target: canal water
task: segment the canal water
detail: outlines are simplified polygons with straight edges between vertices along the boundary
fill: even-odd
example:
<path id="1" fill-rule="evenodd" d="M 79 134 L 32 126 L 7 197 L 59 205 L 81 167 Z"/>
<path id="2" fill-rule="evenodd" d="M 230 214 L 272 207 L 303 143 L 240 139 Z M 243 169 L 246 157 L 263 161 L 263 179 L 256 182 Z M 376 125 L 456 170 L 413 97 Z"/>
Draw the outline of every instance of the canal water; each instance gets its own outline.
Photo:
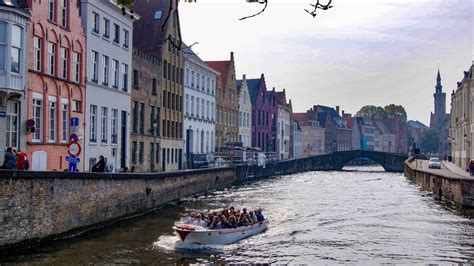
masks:
<path id="1" fill-rule="evenodd" d="M 401 174 L 387 173 L 378 167 L 352 167 L 339 172 L 308 172 L 247 183 L 199 196 L 186 198 L 143 216 L 118 223 L 112 226 L 73 237 L 53 242 L 30 253 L 8 258 L 10 262 L 66 265 L 73 264 L 96 264 L 137 263 L 142 264 L 175 263 L 302 263 L 310 264 L 329 263 L 474 263 L 474 221 L 437 201 L 434 196 L 422 190 Z M 211 246 L 183 245 L 173 233 L 171 227 L 176 220 L 192 211 L 201 212 L 230 205 L 251 208 L 262 208 L 271 225 L 266 232 L 227 246 Z"/>

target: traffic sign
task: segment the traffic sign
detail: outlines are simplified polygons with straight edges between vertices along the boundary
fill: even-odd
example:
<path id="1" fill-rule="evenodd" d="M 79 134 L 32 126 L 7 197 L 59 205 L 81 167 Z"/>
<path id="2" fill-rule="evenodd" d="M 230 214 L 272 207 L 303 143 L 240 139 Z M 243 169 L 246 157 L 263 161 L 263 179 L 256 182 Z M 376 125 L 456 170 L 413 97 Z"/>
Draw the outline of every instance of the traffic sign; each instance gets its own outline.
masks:
<path id="1" fill-rule="evenodd" d="M 73 157 L 76 157 L 80 155 L 81 151 L 81 147 L 79 143 L 77 142 L 70 142 L 68 145 L 68 154 Z"/>
<path id="2" fill-rule="evenodd" d="M 70 135 L 69 140 L 71 142 L 77 142 L 79 138 L 78 135 L 77 135 L 73 133 L 73 134 Z"/>
<path id="3" fill-rule="evenodd" d="M 79 125 L 79 118 L 77 117 L 71 117 L 70 120 L 70 126 L 73 127 L 78 127 Z"/>

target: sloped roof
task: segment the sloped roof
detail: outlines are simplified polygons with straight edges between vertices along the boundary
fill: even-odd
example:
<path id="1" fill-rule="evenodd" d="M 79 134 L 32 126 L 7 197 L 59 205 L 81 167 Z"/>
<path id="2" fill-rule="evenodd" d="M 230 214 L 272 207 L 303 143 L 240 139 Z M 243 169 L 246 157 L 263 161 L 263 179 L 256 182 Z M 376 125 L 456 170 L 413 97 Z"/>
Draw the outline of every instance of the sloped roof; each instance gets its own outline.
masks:
<path id="1" fill-rule="evenodd" d="M 166 49 L 166 45 L 165 41 L 167 37 L 168 28 L 173 26 L 172 15 L 166 22 L 167 15 L 171 5 L 175 6 L 170 14 L 173 14 L 176 11 L 178 31 L 179 37 L 181 40 L 181 33 L 179 24 L 178 0 L 169 1 L 171 0 L 156 0 L 150 1 L 138 0 L 133 2 L 133 11 L 141 16 L 141 18 L 133 22 L 133 47 L 142 51 L 147 52 L 159 58 L 162 58 L 162 53 L 163 49 Z M 167 25 L 164 28 L 163 25 Z"/>
<path id="2" fill-rule="evenodd" d="M 376 119 L 374 119 L 374 124 L 377 128 L 382 134 L 394 134 L 390 128 L 384 121 Z"/>
<path id="3" fill-rule="evenodd" d="M 324 112 L 321 112 L 317 113 L 317 119 L 319 123 L 322 127 L 326 127 L 327 117 L 328 117 L 328 113 Z"/>
<path id="4" fill-rule="evenodd" d="M 229 70 L 231 62 L 230 60 L 226 61 L 205 61 L 206 64 L 215 70 L 221 73 L 221 84 L 222 88 L 225 88 L 226 86 L 228 75 Z"/>
<path id="5" fill-rule="evenodd" d="M 421 122 L 417 120 L 416 121 L 412 120 L 408 120 L 410 121 L 407 121 L 408 126 L 412 127 L 413 128 L 424 129 L 429 127 L 425 125 Z"/>
<path id="6" fill-rule="evenodd" d="M 309 125 L 308 118 L 308 114 L 306 113 L 293 113 L 293 119 L 299 123 L 300 125 L 305 126 Z"/>
<path id="7" fill-rule="evenodd" d="M 252 103 L 255 103 L 256 101 L 256 100 L 262 79 L 260 78 L 258 79 L 247 79 L 247 85 Z"/>
<path id="8" fill-rule="evenodd" d="M 183 54 L 185 58 L 187 58 L 191 59 L 196 62 L 201 64 L 206 65 L 206 63 L 189 47 L 184 43 L 182 45 Z"/>

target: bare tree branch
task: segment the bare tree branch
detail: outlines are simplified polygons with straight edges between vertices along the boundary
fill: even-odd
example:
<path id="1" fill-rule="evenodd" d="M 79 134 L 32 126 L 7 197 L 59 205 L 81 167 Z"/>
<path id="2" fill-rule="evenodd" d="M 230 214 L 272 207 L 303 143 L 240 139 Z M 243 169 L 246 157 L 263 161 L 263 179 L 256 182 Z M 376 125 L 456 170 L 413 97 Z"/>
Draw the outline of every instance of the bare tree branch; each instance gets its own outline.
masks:
<path id="1" fill-rule="evenodd" d="M 238 20 L 243 20 L 254 17 L 259 15 L 265 11 L 268 5 L 268 0 L 264 0 L 264 2 L 259 2 L 260 4 L 264 4 L 264 8 L 259 12 L 255 14 L 241 18 Z M 251 2 L 253 1 L 249 1 L 247 2 Z M 253 2 L 255 2 L 254 0 Z"/>
<path id="2" fill-rule="evenodd" d="M 314 17 L 318 16 L 317 15 L 317 9 L 326 10 L 327 10 L 333 7 L 332 5 L 331 7 L 332 0 L 328 0 L 330 1 L 325 5 L 321 4 L 320 1 L 321 0 L 317 0 L 316 4 L 310 4 L 310 6 L 314 7 L 314 9 L 313 11 L 309 11 L 306 9 L 304 9 L 307 13 Z"/>

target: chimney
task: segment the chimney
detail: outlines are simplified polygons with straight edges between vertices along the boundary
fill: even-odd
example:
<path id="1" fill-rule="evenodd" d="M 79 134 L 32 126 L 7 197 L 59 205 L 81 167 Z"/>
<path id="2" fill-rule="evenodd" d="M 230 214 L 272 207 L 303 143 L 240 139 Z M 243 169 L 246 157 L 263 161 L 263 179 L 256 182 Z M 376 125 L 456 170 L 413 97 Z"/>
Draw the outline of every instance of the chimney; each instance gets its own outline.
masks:
<path id="1" fill-rule="evenodd" d="M 272 91 L 275 92 L 275 87 L 273 87 Z"/>
<path id="2" fill-rule="evenodd" d="M 343 114 L 340 116 L 344 117 L 345 113 L 345 111 L 343 109 L 341 114 Z"/>
<path id="3" fill-rule="evenodd" d="M 246 74 L 243 74 L 243 80 L 246 80 Z"/>
<path id="4" fill-rule="evenodd" d="M 336 108 L 336 112 L 339 116 L 340 111 L 340 107 L 339 106 L 336 106 L 335 110 Z"/>
<path id="5" fill-rule="evenodd" d="M 230 56 L 231 61 L 234 61 L 234 53 L 235 52 L 231 51 Z"/>
<path id="6" fill-rule="evenodd" d="M 286 91 L 284 87 L 283 92 L 285 95 L 286 93 Z"/>
<path id="7" fill-rule="evenodd" d="M 261 74 L 261 79 L 265 78 L 264 77 L 264 73 Z"/>

